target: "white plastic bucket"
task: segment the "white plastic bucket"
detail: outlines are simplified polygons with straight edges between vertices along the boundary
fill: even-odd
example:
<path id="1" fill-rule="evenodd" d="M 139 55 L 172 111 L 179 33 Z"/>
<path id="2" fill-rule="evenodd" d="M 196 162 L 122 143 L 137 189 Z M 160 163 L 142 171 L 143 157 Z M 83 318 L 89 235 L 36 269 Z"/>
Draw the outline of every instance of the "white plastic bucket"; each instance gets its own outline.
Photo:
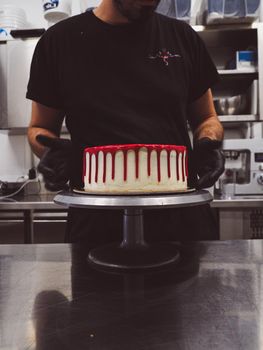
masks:
<path id="1" fill-rule="evenodd" d="M 71 16 L 71 14 L 72 0 L 42 0 L 44 14 L 44 18 L 49 22 L 51 22 L 55 23 L 66 18 Z"/>

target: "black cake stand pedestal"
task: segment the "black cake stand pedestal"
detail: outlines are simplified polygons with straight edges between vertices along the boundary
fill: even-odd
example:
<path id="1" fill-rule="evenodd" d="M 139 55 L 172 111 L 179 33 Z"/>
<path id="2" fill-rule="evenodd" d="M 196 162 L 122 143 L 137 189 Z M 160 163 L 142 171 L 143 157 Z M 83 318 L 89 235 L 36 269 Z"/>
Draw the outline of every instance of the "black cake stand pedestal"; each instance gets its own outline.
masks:
<path id="1" fill-rule="evenodd" d="M 183 192 L 167 194 L 119 196 L 86 194 L 87 193 L 63 192 L 56 195 L 54 199 L 55 203 L 65 206 L 80 208 L 123 209 L 123 239 L 121 243 L 116 243 L 96 248 L 90 251 L 88 255 L 88 261 L 93 264 L 104 269 L 110 269 L 130 271 L 137 271 L 158 268 L 175 263 L 179 260 L 180 254 L 175 244 L 171 243 L 147 243 L 144 239 L 143 216 L 143 211 L 149 209 L 173 208 L 203 205 L 212 201 L 212 196 L 208 191 L 204 190 L 199 191 Z"/>

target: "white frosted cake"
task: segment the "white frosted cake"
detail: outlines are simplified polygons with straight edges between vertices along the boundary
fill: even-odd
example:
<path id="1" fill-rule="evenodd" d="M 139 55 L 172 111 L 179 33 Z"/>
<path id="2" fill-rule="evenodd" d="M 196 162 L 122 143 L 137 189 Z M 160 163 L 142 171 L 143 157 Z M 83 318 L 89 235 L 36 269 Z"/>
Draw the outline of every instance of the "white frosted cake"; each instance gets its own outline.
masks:
<path id="1" fill-rule="evenodd" d="M 187 166 L 187 151 L 185 146 L 167 145 L 132 144 L 120 145 L 94 147 L 86 148 L 84 152 L 83 176 L 84 186 L 84 190 L 91 193 L 111 194 L 117 194 L 167 192 L 172 192 L 183 191 L 187 189 L 187 177 L 188 173 Z"/>

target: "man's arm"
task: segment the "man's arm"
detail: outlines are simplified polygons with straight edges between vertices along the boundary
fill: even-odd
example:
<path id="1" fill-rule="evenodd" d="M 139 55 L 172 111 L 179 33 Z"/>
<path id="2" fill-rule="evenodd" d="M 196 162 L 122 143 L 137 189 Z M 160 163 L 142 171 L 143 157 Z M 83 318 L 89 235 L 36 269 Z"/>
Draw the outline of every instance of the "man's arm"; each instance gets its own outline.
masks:
<path id="1" fill-rule="evenodd" d="M 224 162 L 225 164 L 224 156 L 221 150 L 223 137 L 223 128 L 218 118 L 214 108 L 211 90 L 209 89 L 205 94 L 191 105 L 189 109 L 189 122 L 193 132 L 193 159 L 196 171 L 199 177 L 195 185 L 197 189 L 212 187 L 217 180 L 224 171 Z"/>
<path id="2" fill-rule="evenodd" d="M 36 139 L 36 135 L 43 135 L 47 136 L 51 138 L 56 138 L 60 136 L 61 129 L 64 117 L 64 113 L 63 112 L 43 105 L 39 103 L 32 101 L 32 111 L 30 124 L 28 130 L 28 139 L 30 144 L 33 151 L 39 158 L 43 155 L 45 151 L 45 147 L 40 144 Z"/>
<path id="3" fill-rule="evenodd" d="M 217 140 L 222 141 L 224 133 L 222 125 L 218 118 L 214 107 L 212 94 L 210 88 L 203 96 L 194 102 L 189 106 L 189 112 L 188 110 L 189 118 L 189 123 L 192 130 L 193 131 L 194 141 L 207 137 L 213 140 Z"/>
<path id="4" fill-rule="evenodd" d="M 70 140 L 59 138 L 64 116 L 63 112 L 43 105 L 35 102 L 32 103 L 32 116 L 28 132 L 28 139 L 33 151 L 40 159 L 38 166 L 38 171 L 42 173 L 46 188 L 51 191 L 59 191 L 68 188 L 67 184 L 70 177 L 70 163 L 72 147 Z"/>

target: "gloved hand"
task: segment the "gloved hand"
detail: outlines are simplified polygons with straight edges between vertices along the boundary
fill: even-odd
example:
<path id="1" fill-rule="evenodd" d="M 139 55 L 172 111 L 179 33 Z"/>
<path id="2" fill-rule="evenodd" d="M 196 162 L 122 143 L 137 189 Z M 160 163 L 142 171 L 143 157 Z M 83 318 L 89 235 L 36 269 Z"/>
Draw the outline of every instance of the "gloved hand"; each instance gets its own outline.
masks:
<path id="1" fill-rule="evenodd" d="M 70 175 L 70 168 L 69 164 L 72 150 L 72 144 L 70 140 L 57 138 L 51 138 L 47 136 L 43 135 L 37 135 L 36 139 L 39 143 L 47 148 L 38 165 L 38 171 L 42 173 L 46 188 L 51 191 L 57 191 L 65 189 L 69 189 L 67 183 L 69 179 Z"/>
<path id="2" fill-rule="evenodd" d="M 194 142 L 194 148 L 193 153 L 195 166 L 199 177 L 196 184 L 197 189 L 207 188 L 213 186 L 220 176 L 224 171 L 225 159 L 223 152 L 221 151 L 222 141 L 214 140 L 204 137 Z"/>

